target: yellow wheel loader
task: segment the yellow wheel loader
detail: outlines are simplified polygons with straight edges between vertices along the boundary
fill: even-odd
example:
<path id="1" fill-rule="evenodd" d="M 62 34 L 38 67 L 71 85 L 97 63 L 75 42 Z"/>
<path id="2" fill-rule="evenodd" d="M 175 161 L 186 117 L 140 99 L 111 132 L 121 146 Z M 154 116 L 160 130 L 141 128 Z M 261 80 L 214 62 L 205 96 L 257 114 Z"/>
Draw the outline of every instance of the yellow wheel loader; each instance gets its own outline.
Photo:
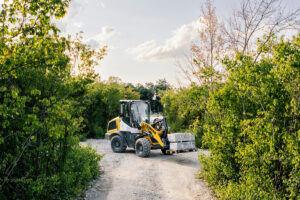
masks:
<path id="1" fill-rule="evenodd" d="M 165 154 L 170 151 L 170 142 L 168 138 L 169 132 L 167 121 L 165 117 L 161 119 L 157 118 L 150 124 L 150 104 L 148 101 L 136 100 L 120 100 L 120 116 L 115 118 L 108 122 L 107 128 L 107 132 L 105 135 L 106 139 L 110 140 L 112 150 L 117 153 L 120 153 L 125 151 L 127 147 L 134 148 L 137 155 L 141 157 L 149 157 L 151 149 L 161 149 L 162 153 Z M 178 143 L 171 143 L 174 144 L 180 144 Z"/>

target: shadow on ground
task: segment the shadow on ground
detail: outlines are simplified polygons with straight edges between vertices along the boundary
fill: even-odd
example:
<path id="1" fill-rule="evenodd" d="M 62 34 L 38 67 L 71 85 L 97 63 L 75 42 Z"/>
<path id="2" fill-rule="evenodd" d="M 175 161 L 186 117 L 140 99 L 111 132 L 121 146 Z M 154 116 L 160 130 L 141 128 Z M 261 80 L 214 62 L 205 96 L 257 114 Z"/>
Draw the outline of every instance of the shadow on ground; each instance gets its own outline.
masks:
<path id="1" fill-rule="evenodd" d="M 176 153 L 172 155 L 165 155 L 159 150 L 151 150 L 150 156 L 146 158 L 139 158 L 142 159 L 149 159 L 158 160 L 162 162 L 170 162 L 181 165 L 186 166 L 198 167 L 199 165 L 199 161 L 194 159 L 191 159 L 189 155 L 188 157 L 184 156 L 184 154 L 199 154 L 196 152 L 192 152 Z M 133 149 L 128 149 L 122 154 L 135 154 L 135 150 Z"/>

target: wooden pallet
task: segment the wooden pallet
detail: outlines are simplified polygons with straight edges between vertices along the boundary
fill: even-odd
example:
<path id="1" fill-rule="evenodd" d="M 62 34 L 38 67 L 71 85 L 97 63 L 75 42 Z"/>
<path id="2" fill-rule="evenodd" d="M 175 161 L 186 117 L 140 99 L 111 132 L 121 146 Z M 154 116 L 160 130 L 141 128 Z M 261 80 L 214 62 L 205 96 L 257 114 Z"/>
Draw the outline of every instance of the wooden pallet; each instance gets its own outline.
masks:
<path id="1" fill-rule="evenodd" d="M 174 154 L 176 151 L 174 150 L 166 150 L 166 153 L 170 155 Z"/>
<path id="2" fill-rule="evenodd" d="M 179 153 L 194 152 L 198 150 L 196 149 L 191 149 L 189 150 L 167 150 L 166 152 L 171 155 L 175 153 Z"/>

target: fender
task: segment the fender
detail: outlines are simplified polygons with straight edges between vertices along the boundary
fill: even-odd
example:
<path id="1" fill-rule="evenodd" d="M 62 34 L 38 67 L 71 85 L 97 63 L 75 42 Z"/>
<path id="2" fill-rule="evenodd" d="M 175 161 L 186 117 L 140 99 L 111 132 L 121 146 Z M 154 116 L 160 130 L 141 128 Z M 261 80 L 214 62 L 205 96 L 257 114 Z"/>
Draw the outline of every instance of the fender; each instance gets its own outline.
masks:
<path id="1" fill-rule="evenodd" d="M 122 139 L 124 143 L 125 144 L 129 147 L 133 147 L 134 149 L 135 145 L 135 142 L 138 137 L 139 133 L 133 133 L 121 131 L 116 131 L 116 132 L 109 134 L 106 135 L 107 139 L 111 140 L 112 137 L 116 135 L 119 135 Z"/>
<path id="2" fill-rule="evenodd" d="M 113 133 L 106 133 L 105 136 L 106 139 L 111 140 L 113 136 L 118 135 L 125 141 L 123 142 L 127 142 L 124 140 L 124 138 L 123 134 L 119 131 L 117 131 Z"/>

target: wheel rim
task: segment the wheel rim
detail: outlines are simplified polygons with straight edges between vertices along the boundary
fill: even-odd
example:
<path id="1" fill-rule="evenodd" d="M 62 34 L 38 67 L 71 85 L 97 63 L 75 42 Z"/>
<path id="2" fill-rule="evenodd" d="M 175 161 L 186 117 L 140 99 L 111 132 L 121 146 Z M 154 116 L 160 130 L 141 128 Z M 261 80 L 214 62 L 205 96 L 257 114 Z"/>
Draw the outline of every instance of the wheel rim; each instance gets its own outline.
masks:
<path id="1" fill-rule="evenodd" d="M 138 143 L 136 148 L 138 152 L 143 152 L 143 148 L 142 144 Z"/>
<path id="2" fill-rule="evenodd" d="M 120 143 L 116 138 L 113 142 L 113 146 L 118 148 L 119 146 L 120 148 Z"/>

